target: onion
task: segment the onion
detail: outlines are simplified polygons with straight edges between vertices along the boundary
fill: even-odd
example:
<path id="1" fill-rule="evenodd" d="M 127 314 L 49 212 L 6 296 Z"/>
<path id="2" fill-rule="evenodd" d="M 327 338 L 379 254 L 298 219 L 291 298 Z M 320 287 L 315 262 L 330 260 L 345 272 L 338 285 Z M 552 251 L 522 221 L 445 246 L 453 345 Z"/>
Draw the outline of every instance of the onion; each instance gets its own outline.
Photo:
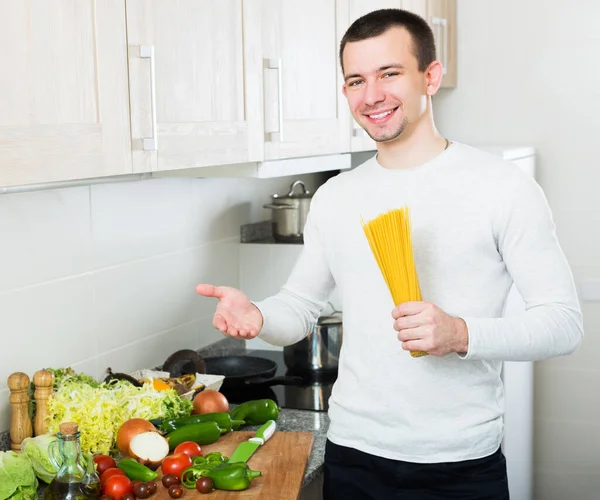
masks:
<path id="1" fill-rule="evenodd" d="M 169 446 L 167 440 L 156 431 L 151 431 L 141 433 L 133 436 L 129 444 L 129 455 L 139 462 L 152 468 L 156 468 L 169 453 Z"/>
<path id="2" fill-rule="evenodd" d="M 117 447 L 123 456 L 129 456 L 129 447 L 131 439 L 138 434 L 146 432 L 157 432 L 155 426 L 147 420 L 139 418 L 133 418 L 128 420 L 122 424 L 117 433 L 116 444 L 117 442 Z"/>
<path id="3" fill-rule="evenodd" d="M 199 414 L 204 414 L 218 412 L 229 412 L 229 402 L 223 394 L 217 391 L 209 389 L 206 389 L 195 396 L 193 400 L 194 413 Z"/>

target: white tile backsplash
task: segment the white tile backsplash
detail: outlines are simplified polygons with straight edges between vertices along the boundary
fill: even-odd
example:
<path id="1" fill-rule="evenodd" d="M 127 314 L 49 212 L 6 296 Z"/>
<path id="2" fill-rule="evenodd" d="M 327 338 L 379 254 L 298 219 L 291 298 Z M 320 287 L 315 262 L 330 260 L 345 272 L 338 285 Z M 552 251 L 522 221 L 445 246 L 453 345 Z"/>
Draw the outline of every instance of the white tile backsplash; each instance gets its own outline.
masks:
<path id="1" fill-rule="evenodd" d="M 90 229 L 90 219 L 89 188 L 80 187 L 0 196 L 0 291 L 10 290 L 58 278 L 80 274 L 90 269 L 92 244 Z"/>
<path id="2" fill-rule="evenodd" d="M 97 350 L 99 332 L 96 323 L 93 319 L 93 280 L 91 275 L 85 275 L 47 283 L 0 294 L 0 312 L 4 344 L 2 348 L 1 361 L 0 389 L 7 387 L 6 382 L 9 374 L 16 371 L 26 372 L 31 378 L 38 369 L 51 366 L 66 366 L 93 357 Z"/>
<path id="3" fill-rule="evenodd" d="M 265 179 L 214 179 L 160 179 L 23 193 L 0 196 L 0 312 L 3 347 L 0 351 L 0 430 L 9 429 L 10 419 L 7 380 L 10 373 L 21 370 L 31 377 L 40 368 L 69 366 L 102 379 L 108 366 L 117 371 L 129 371 L 158 365 L 172 352 L 180 348 L 199 348 L 221 339 L 222 335 L 211 326 L 216 300 L 197 296 L 194 285 L 203 282 L 239 287 L 239 225 L 267 219 L 271 214 L 262 207 L 272 193 L 285 192 L 295 178 Z M 311 190 L 317 186 L 318 176 L 299 176 Z"/>

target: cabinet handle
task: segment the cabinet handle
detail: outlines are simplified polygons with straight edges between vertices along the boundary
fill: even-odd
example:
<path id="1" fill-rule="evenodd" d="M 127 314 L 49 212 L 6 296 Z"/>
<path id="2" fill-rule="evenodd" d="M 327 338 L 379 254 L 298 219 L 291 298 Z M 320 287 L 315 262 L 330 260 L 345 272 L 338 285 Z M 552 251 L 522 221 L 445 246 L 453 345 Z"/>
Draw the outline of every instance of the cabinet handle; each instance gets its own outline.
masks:
<path id="1" fill-rule="evenodd" d="M 155 71 L 155 62 L 154 45 L 140 45 L 140 58 L 149 59 L 150 64 L 151 96 L 152 131 L 152 137 L 143 137 L 143 150 L 148 151 L 157 151 L 157 123 L 156 106 Z"/>
<path id="2" fill-rule="evenodd" d="M 434 28 L 435 34 L 439 44 L 441 44 L 442 57 L 441 60 L 443 67 L 443 75 L 446 75 L 447 71 L 448 59 L 447 55 L 448 39 L 447 19 L 436 17 L 431 18 L 431 23 Z"/>
<path id="3" fill-rule="evenodd" d="M 265 140 L 269 142 L 283 142 L 283 92 L 282 69 L 282 59 L 264 59 L 264 69 L 276 69 L 278 72 L 278 125 L 279 129 L 278 132 L 265 133 Z"/>

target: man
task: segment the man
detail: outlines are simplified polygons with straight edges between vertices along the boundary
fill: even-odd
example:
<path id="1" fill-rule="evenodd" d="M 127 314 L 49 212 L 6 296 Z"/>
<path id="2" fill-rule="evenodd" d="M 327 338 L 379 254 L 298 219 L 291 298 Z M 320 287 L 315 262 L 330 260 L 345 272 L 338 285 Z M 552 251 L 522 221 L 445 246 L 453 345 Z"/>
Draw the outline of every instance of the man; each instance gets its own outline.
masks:
<path id="1" fill-rule="evenodd" d="M 435 58 L 434 37 L 423 19 L 403 10 L 388 9 L 370 13 L 354 22 L 341 41 L 340 55 L 345 80 L 343 90 L 354 118 L 377 143 L 377 156 L 353 170 L 330 179 L 314 195 L 305 230 L 304 249 L 285 287 L 276 295 L 254 305 L 240 290 L 198 284 L 198 294 L 219 298 L 213 325 L 229 336 L 262 339 L 278 346 L 296 343 L 308 333 L 336 283 L 343 301 L 344 339 L 338 375 L 329 404 L 330 425 L 325 458 L 325 499 L 508 500 L 506 465 L 500 447 L 503 431 L 503 389 L 500 374 L 503 361 L 537 360 L 574 352 L 583 336 L 581 315 L 571 272 L 557 240 L 551 214 L 543 194 L 535 181 L 512 165 L 466 145 L 447 141 L 435 128 L 431 99 L 442 83 L 442 66 Z M 424 301 L 394 306 L 360 223 L 404 204 L 410 207 L 415 260 Z M 527 311 L 519 316 L 501 317 L 508 292 L 514 281 L 525 301 Z M 430 355 L 413 359 L 407 351 L 425 351 Z"/>

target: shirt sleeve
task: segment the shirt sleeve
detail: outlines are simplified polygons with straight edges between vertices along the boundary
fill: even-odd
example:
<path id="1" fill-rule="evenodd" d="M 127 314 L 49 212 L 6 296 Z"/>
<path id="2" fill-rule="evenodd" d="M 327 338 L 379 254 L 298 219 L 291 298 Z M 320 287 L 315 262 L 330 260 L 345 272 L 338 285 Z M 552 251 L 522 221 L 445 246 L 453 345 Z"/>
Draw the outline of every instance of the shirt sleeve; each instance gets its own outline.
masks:
<path id="1" fill-rule="evenodd" d="M 495 223 L 498 249 L 518 291 L 524 300 L 526 312 L 515 316 L 500 318 L 463 318 L 468 326 L 469 344 L 467 353 L 460 356 L 467 360 L 491 359 L 509 361 L 534 361 L 572 353 L 581 343 L 583 336 L 582 316 L 572 273 L 558 241 L 550 209 L 542 190 L 535 180 L 524 175 L 514 193 L 512 201 L 506 209 L 500 207 L 501 216 Z"/>
<path id="2" fill-rule="evenodd" d="M 294 344 L 306 336 L 312 329 L 321 312 L 325 307 L 335 284 L 326 257 L 318 224 L 320 210 L 319 205 L 319 191 L 317 191 L 311 201 L 311 205 L 303 233 L 304 241 L 303 248 L 286 283 L 278 293 L 261 301 L 254 303 L 263 315 L 263 326 L 259 335 L 261 339 L 273 345 L 284 346 Z"/>

